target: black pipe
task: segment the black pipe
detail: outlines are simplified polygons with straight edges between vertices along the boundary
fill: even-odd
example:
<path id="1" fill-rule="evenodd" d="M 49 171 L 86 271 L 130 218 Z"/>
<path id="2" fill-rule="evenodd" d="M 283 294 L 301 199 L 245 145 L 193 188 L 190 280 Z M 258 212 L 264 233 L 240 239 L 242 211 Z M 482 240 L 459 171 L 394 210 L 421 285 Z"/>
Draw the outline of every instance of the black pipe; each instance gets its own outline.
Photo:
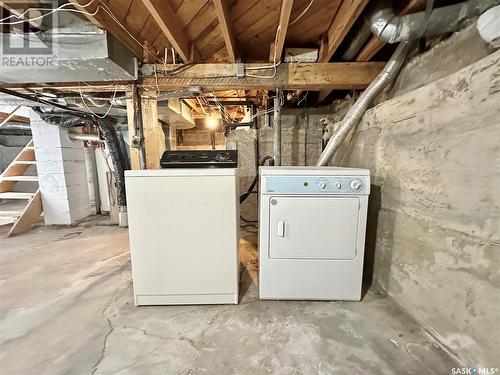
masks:
<path id="1" fill-rule="evenodd" d="M 130 161 L 125 150 L 126 147 L 123 138 L 116 128 L 116 124 L 108 119 L 102 119 L 98 117 L 89 118 L 83 117 L 78 114 L 70 113 L 44 112 L 37 108 L 33 108 L 39 115 L 43 121 L 52 125 L 69 127 L 74 126 L 81 126 L 86 124 L 90 124 L 98 127 L 108 147 L 116 175 L 117 187 L 117 200 L 119 206 L 126 206 L 126 197 L 124 171 L 130 169 Z"/>
<path id="2" fill-rule="evenodd" d="M 0 127 L 0 135 L 9 136 L 31 136 L 32 134 L 30 126 L 28 125 L 13 123 L 8 123 Z"/>
<path id="3" fill-rule="evenodd" d="M 117 200 L 119 206 L 126 207 L 126 197 L 124 171 L 130 168 L 130 161 L 124 149 L 125 145 L 122 137 L 118 137 L 116 130 L 115 125 L 107 119 L 102 119 L 79 110 L 75 110 L 62 105 L 41 99 L 37 97 L 19 93 L 8 89 L 0 88 L 0 92 L 10 95 L 53 107 L 61 109 L 65 112 L 45 112 L 38 108 L 33 106 L 33 110 L 47 123 L 58 126 L 81 126 L 86 124 L 97 125 L 101 132 L 109 148 L 112 161 L 115 170 L 117 183 Z"/>
<path id="4" fill-rule="evenodd" d="M 126 154 L 124 154 L 121 144 L 123 141 L 123 136 L 121 141 L 114 124 L 109 120 L 105 119 L 95 118 L 96 122 L 106 143 L 108 146 L 115 172 L 117 188 L 117 200 L 118 206 L 126 207 L 127 205 L 126 201 L 125 178 L 124 171 L 130 168 L 130 162 Z"/>
<path id="5" fill-rule="evenodd" d="M 258 181 L 259 173 L 258 170 L 253 180 L 248 189 L 245 193 L 240 196 L 240 204 L 244 202 L 248 197 L 248 196 L 255 191 L 253 191 Z M 268 160 L 270 161 L 269 165 L 274 165 L 274 158 L 270 156 L 265 156 L 261 161 L 259 166 L 263 166 Z"/>

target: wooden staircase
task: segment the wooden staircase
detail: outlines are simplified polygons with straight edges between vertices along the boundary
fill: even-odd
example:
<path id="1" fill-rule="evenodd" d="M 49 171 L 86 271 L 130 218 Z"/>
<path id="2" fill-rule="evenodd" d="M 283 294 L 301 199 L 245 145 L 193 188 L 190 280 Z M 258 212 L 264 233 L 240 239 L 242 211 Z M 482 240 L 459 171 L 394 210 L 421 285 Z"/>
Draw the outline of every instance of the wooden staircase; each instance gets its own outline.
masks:
<path id="1" fill-rule="evenodd" d="M 25 232 L 31 229 L 33 225 L 39 222 L 43 210 L 42 205 L 40 192 L 38 186 L 35 192 L 16 192 L 12 190 L 17 182 L 38 182 L 38 176 L 24 175 L 31 166 L 36 166 L 36 159 L 33 145 L 33 141 L 30 141 L 0 176 L 0 218 L 6 220 L 12 220 L 13 223 L 9 231 L 7 236 L 11 236 Z M 15 201 L 23 201 L 23 205 L 22 209 L 14 210 L 4 209 L 2 202 Z"/>

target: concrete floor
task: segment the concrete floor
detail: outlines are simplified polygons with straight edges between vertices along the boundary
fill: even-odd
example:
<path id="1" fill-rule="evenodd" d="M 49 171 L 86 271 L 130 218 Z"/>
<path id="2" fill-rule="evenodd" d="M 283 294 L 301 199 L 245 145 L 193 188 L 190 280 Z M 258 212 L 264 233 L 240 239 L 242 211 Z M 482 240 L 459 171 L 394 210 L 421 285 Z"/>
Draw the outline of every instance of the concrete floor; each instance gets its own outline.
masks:
<path id="1" fill-rule="evenodd" d="M 255 245 L 256 235 L 245 232 L 241 242 L 242 258 L 242 300 L 238 306 L 183 306 L 135 307 L 133 303 L 127 230 L 108 226 L 81 226 L 58 228 L 41 228 L 17 237 L 0 239 L 0 264 L 1 374 L 304 374 L 448 374 L 455 365 L 425 332 L 406 316 L 388 299 L 369 292 L 361 303 L 323 302 L 262 302 L 257 299 L 257 251 Z"/>

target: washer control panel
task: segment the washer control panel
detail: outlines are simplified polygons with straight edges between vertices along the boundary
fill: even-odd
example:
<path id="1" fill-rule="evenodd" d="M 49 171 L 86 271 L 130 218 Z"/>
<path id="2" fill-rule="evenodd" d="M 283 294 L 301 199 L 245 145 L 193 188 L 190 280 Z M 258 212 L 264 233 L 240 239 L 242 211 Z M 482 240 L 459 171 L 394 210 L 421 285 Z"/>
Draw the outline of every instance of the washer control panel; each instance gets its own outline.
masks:
<path id="1" fill-rule="evenodd" d="M 300 194 L 369 194 L 369 186 L 367 186 L 367 176 L 267 176 L 265 182 L 265 193 Z"/>

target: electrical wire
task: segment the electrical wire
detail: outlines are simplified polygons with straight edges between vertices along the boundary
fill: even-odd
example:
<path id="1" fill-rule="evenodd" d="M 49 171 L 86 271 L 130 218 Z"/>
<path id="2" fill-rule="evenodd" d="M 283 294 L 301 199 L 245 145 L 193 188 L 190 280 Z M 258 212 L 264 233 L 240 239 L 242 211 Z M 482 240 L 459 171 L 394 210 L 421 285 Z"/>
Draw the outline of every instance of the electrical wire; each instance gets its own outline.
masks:
<path id="1" fill-rule="evenodd" d="M 199 97 L 196 97 L 196 99 L 200 106 L 202 110 L 205 115 L 209 115 L 208 114 L 205 109 Z"/>
<path id="2" fill-rule="evenodd" d="M 24 17 L 25 14 L 33 10 L 38 10 L 45 11 L 49 9 L 45 8 L 30 8 L 18 16 L 14 15 L 9 16 L 4 18 L 0 21 L 0 25 L 13 25 L 22 24 L 26 22 L 31 22 L 36 21 L 62 10 L 68 12 L 82 13 L 90 16 L 94 16 L 98 13 L 98 8 L 92 13 L 74 9 L 62 9 L 68 6 L 73 5 L 72 3 L 66 3 L 54 9 L 53 9 L 48 12 L 36 17 L 12 22 L 2 22 L 7 19 L 12 18 L 16 18 L 20 19 Z M 79 7 L 85 8 L 91 5 L 95 0 L 90 0 L 88 3 Z"/>
<path id="3" fill-rule="evenodd" d="M 72 6 L 72 3 L 66 3 L 54 9 L 47 13 L 40 16 L 34 18 L 17 21 L 10 23 L 4 23 L 4 21 L 13 18 L 22 19 L 29 11 L 36 10 L 45 11 L 49 9 L 45 8 L 29 8 L 21 14 L 17 15 L 11 15 L 0 20 L 0 25 L 11 25 L 20 24 L 26 22 L 31 22 L 37 20 L 54 13 L 60 10 L 69 11 L 76 11 L 73 9 L 62 9 L 68 6 Z M 96 0 L 91 0 L 86 4 L 79 7 L 85 8 L 92 4 Z"/>
<path id="4" fill-rule="evenodd" d="M 88 106 L 84 98 L 84 97 L 79 84 L 79 93 L 82 101 L 86 109 L 93 115 L 98 118 L 103 119 L 107 117 L 109 113 L 113 106 L 113 102 L 115 99 L 118 88 L 118 85 L 115 86 L 115 90 L 112 98 L 111 98 L 109 107 L 105 113 L 104 115 L 99 115 L 92 111 Z"/>
<path id="5" fill-rule="evenodd" d="M 312 5 L 314 1 L 315 0 L 311 0 L 308 6 L 293 20 L 288 23 L 288 26 L 290 26 L 294 24 L 302 18 Z"/>
<path id="6" fill-rule="evenodd" d="M 281 57 L 280 55 L 280 60 L 277 64 L 276 62 L 277 56 L 277 41 L 280 29 L 280 25 L 278 25 L 276 32 L 274 42 L 274 46 L 273 63 L 271 66 L 251 67 L 245 69 L 248 70 L 255 70 L 270 69 L 274 69 L 273 75 L 263 76 L 251 74 L 246 74 L 246 76 L 255 78 L 272 79 L 276 76 L 277 72 L 277 68 L 281 63 Z"/>

